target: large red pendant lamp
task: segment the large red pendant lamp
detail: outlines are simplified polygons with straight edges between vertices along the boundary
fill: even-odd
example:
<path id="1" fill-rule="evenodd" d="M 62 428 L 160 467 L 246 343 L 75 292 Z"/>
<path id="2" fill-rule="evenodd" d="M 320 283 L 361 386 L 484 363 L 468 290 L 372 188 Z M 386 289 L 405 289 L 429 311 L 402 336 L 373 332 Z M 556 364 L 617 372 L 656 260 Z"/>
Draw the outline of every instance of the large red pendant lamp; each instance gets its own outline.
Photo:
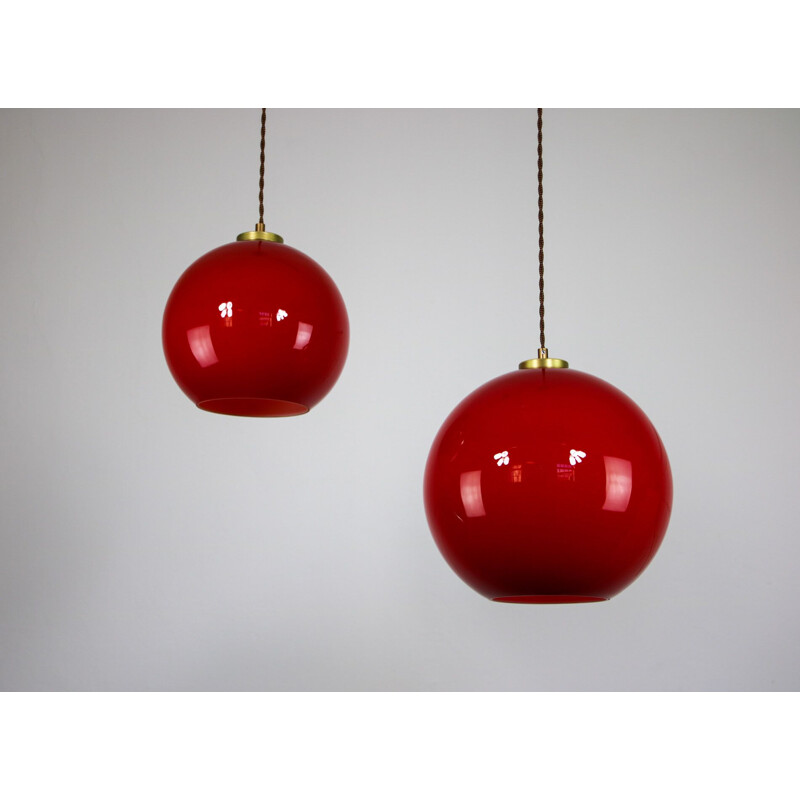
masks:
<path id="1" fill-rule="evenodd" d="M 573 603 L 607 600 L 628 586 L 649 564 L 664 537 L 671 510 L 672 484 L 668 458 L 657 431 L 641 409 L 625 394 L 598 378 L 569 368 L 566 361 L 549 358 L 544 335 L 542 148 L 542 110 L 538 108 L 540 348 L 537 358 L 522 362 L 518 370 L 489 381 L 464 399 L 447 418 L 432 444 L 424 475 L 424 499 L 427 517 L 435 542 L 452 569 L 472 588 L 492 600 L 513 603 Z"/>
<path id="2" fill-rule="evenodd" d="M 343 369 L 349 342 L 349 325 L 345 306 L 335 283 L 319 264 L 298 250 L 284 244 L 281 236 L 265 231 L 263 198 L 266 110 L 261 111 L 261 158 L 259 188 L 259 220 L 255 230 L 240 234 L 235 242 L 218 247 L 197 260 L 180 276 L 165 306 L 162 329 L 163 348 L 170 371 L 183 392 L 201 409 L 222 414 L 257 417 L 280 417 L 304 414 L 330 391 Z"/>

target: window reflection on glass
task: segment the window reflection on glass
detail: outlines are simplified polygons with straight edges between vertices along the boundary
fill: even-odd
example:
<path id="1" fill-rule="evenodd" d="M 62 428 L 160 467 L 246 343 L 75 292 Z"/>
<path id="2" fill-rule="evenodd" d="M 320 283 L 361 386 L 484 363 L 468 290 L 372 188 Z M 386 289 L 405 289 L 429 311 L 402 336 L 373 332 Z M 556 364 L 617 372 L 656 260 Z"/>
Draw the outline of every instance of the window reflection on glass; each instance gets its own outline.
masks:
<path id="1" fill-rule="evenodd" d="M 522 476 L 523 468 L 521 464 L 516 464 L 511 466 L 512 483 L 522 483 Z"/>
<path id="2" fill-rule="evenodd" d="M 465 511 L 467 517 L 478 517 L 486 515 L 481 492 L 481 470 L 466 472 L 460 474 L 460 492 Z"/>
<path id="3" fill-rule="evenodd" d="M 296 339 L 293 348 L 294 349 L 302 350 L 307 346 L 310 340 L 313 329 L 311 324 L 300 322 L 298 325 L 298 329 Z"/>
<path id="4" fill-rule="evenodd" d="M 602 509 L 617 512 L 626 512 L 630 500 L 632 485 L 632 464 L 629 460 L 605 456 L 604 461 L 606 476 L 606 490 L 605 501 Z"/>
<path id="5" fill-rule="evenodd" d="M 218 358 L 212 343 L 209 325 L 188 329 L 187 334 L 188 342 L 193 355 L 202 368 L 218 363 Z"/>
<path id="6" fill-rule="evenodd" d="M 272 323 L 272 313 L 265 311 L 259 311 L 259 325 L 266 327 L 271 327 Z"/>
<path id="7" fill-rule="evenodd" d="M 571 481 L 575 482 L 575 466 L 568 464 L 556 464 L 556 478 L 560 480 Z"/>

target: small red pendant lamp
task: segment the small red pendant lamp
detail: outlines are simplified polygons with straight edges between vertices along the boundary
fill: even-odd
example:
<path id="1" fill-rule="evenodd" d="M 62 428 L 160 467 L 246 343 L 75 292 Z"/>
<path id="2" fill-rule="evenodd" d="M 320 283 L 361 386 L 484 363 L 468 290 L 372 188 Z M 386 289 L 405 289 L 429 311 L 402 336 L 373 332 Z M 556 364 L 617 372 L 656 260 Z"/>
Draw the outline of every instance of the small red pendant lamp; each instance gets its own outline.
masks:
<path id="1" fill-rule="evenodd" d="M 542 109 L 538 109 L 540 347 L 538 357 L 521 363 L 518 370 L 491 380 L 466 397 L 445 420 L 430 449 L 424 477 L 424 499 L 427 517 L 435 541 L 450 567 L 472 588 L 492 600 L 513 603 L 575 603 L 607 600 L 628 586 L 648 565 L 663 539 L 671 512 L 672 482 L 668 458 L 657 431 L 639 407 L 621 391 L 594 376 L 568 368 L 567 361 L 549 358 L 544 336 L 542 148 Z"/>
<path id="2" fill-rule="evenodd" d="M 349 324 L 345 306 L 335 283 L 320 265 L 301 252 L 283 243 L 282 236 L 265 231 L 263 198 L 266 110 L 261 111 L 261 159 L 259 189 L 259 221 L 255 230 L 240 234 L 235 242 L 218 247 L 195 261 L 178 280 L 169 297 L 163 314 L 162 339 L 167 363 L 174 379 L 187 396 L 201 409 L 222 414 L 257 417 L 278 417 L 305 414 L 331 390 L 344 367 L 349 341 Z"/>

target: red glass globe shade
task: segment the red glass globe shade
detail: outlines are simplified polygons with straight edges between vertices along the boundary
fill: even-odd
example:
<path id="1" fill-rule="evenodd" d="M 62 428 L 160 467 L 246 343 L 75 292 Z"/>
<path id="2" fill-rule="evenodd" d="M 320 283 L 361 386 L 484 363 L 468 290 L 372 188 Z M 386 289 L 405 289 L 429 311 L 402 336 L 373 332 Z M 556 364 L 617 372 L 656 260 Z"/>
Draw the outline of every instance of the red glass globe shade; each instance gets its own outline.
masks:
<path id="1" fill-rule="evenodd" d="M 424 478 L 424 500 L 428 521 L 436 543 L 449 565 L 471 587 L 491 600 L 513 603 L 571 603 L 607 600 L 629 585 L 648 566 L 664 536 L 671 512 L 672 482 L 667 453 L 653 424 L 629 397 L 599 378 L 568 368 L 538 368 L 517 370 L 486 383 L 463 400 L 444 422 L 431 447 Z"/>
<path id="2" fill-rule="evenodd" d="M 198 259 L 181 275 L 167 301 L 163 317 L 162 336 L 164 352 L 172 376 L 187 396 L 201 409 L 222 414 L 257 417 L 277 417 L 304 414 L 328 394 L 343 370 L 349 343 L 349 325 L 345 306 L 335 283 L 320 265 L 273 234 L 248 234 L 262 237 L 225 244 Z"/>

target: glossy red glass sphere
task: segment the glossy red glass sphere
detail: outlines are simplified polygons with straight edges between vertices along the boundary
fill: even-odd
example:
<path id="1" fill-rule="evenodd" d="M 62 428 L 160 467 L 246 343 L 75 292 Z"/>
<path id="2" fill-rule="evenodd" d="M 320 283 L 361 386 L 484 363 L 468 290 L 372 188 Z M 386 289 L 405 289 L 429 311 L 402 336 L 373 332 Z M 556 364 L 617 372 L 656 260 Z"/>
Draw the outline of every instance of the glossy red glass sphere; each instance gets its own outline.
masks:
<path id="1" fill-rule="evenodd" d="M 431 448 L 424 477 L 425 508 L 434 539 L 449 565 L 471 588 L 493 600 L 517 603 L 563 603 L 605 600 L 620 592 L 645 569 L 662 541 L 671 512 L 672 482 L 667 454 L 653 425 L 632 399 L 599 378 L 568 368 L 521 369 L 490 381 L 465 398 L 444 422 Z"/>
<path id="2" fill-rule="evenodd" d="M 349 322 L 343 300 L 333 280 L 315 261 L 287 244 L 258 240 L 232 242 L 209 252 L 193 263 L 180 277 L 168 299 L 163 317 L 162 338 L 167 363 L 176 382 L 191 400 L 204 410 L 240 416 L 290 416 L 305 413 L 330 391 L 343 369 L 349 344 Z"/>

